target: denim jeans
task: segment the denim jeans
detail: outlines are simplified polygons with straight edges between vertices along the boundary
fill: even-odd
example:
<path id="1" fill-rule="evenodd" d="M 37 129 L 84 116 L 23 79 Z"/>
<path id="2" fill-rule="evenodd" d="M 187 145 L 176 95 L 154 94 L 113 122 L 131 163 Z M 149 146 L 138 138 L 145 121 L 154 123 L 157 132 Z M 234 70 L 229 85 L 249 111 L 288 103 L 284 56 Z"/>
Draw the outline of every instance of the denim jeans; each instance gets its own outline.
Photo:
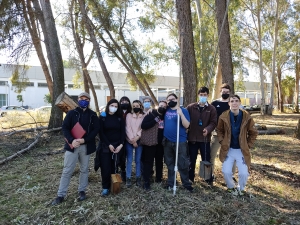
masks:
<path id="1" fill-rule="evenodd" d="M 189 166 L 190 162 L 189 161 L 189 157 L 187 147 L 187 143 L 185 142 L 181 142 L 183 143 L 179 143 L 178 154 L 178 170 L 180 174 L 182 185 L 186 188 L 190 187 L 191 186 L 191 182 L 189 180 Z M 173 187 L 174 183 L 175 175 L 174 166 L 175 168 L 176 148 L 176 144 L 177 143 L 166 140 L 164 146 L 164 154 L 165 162 L 168 168 L 168 178 L 167 182 L 170 187 Z"/>
<path id="2" fill-rule="evenodd" d="M 140 144 L 136 149 L 133 145 L 126 141 L 125 145 L 126 147 L 126 156 L 127 160 L 126 167 L 126 176 L 127 178 L 131 178 L 132 167 L 133 155 L 133 149 L 135 149 L 135 155 L 136 173 L 136 177 L 141 177 L 141 163 L 142 147 Z"/>

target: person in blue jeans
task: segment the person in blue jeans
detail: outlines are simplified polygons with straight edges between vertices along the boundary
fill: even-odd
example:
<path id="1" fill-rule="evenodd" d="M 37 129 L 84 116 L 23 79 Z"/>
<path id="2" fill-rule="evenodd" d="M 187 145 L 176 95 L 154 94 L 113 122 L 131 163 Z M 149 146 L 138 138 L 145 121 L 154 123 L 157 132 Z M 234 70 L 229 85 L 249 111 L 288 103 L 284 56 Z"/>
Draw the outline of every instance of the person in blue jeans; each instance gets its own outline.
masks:
<path id="1" fill-rule="evenodd" d="M 141 135 L 141 130 L 142 132 L 141 126 L 143 119 L 145 115 L 143 111 L 144 111 L 144 108 L 142 104 L 139 100 L 134 100 L 132 103 L 132 112 L 127 114 L 126 119 L 126 145 L 125 143 L 126 153 L 127 162 L 126 167 L 126 186 L 129 187 L 132 185 L 131 181 L 132 164 L 133 158 L 133 151 L 135 148 L 136 177 L 136 184 L 137 186 L 141 186 L 141 163 L 142 147 L 139 143 L 139 142 Z"/>
<path id="2" fill-rule="evenodd" d="M 183 187 L 192 193 L 193 189 L 189 180 L 189 166 L 190 162 L 187 147 L 187 135 L 186 130 L 190 124 L 190 117 L 188 112 L 185 108 L 181 108 L 178 98 L 174 92 L 168 95 L 166 99 L 169 107 L 167 109 L 164 120 L 165 124 L 164 129 L 164 139 L 163 143 L 164 147 L 164 157 L 168 170 L 168 177 L 166 189 L 172 190 L 174 184 L 175 174 L 174 170 L 175 166 L 176 153 L 177 131 L 177 117 L 180 116 L 179 133 L 178 161 L 178 171 L 179 171 Z"/>

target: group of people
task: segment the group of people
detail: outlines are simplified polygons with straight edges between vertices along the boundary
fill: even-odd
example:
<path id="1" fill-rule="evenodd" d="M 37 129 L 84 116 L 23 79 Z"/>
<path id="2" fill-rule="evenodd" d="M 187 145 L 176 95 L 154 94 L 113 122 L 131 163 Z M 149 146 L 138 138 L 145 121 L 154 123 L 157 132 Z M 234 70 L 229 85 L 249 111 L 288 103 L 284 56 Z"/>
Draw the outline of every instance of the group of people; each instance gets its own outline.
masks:
<path id="1" fill-rule="evenodd" d="M 232 177 L 238 167 L 238 183 L 239 193 L 243 194 L 249 174 L 250 158 L 250 149 L 253 145 L 257 135 L 254 125 L 254 121 L 248 113 L 240 108 L 241 102 L 239 95 L 231 95 L 231 87 L 227 84 L 223 84 L 220 90 L 221 98 L 214 101 L 210 104 L 208 103 L 209 89 L 203 86 L 198 90 L 199 101 L 191 104 L 185 108 L 180 106 L 180 102 L 176 94 L 172 93 L 167 96 L 166 100 L 160 101 L 157 109 L 152 108 L 153 103 L 151 97 L 145 97 L 142 102 L 138 99 L 131 102 L 128 97 L 124 96 L 120 100 L 112 99 L 107 103 L 105 110 L 98 118 L 96 113 L 89 108 L 90 94 L 83 92 L 78 97 L 78 107 L 68 112 L 63 122 L 62 129 L 66 141 L 65 148 L 64 166 L 57 195 L 51 205 L 60 204 L 66 195 L 72 174 L 78 160 L 80 164 L 79 191 L 78 201 L 86 200 L 86 190 L 88 183 L 88 171 L 90 154 L 96 151 L 95 137 L 99 133 L 100 139 L 98 150 L 100 161 L 102 184 L 102 196 L 109 195 L 111 183 L 111 174 L 119 173 L 129 189 L 133 184 L 150 191 L 150 179 L 154 172 L 153 167 L 155 159 L 155 182 L 162 182 L 163 174 L 163 161 L 166 165 L 168 170 L 166 189 L 173 189 L 175 174 L 174 169 L 178 170 L 181 178 L 182 185 L 186 190 L 193 192 L 192 184 L 195 178 L 195 167 L 199 150 L 201 159 L 212 163 L 212 172 L 210 178 L 206 180 L 209 185 L 213 184 L 215 159 L 220 149 L 219 157 L 222 163 L 222 171 L 227 187 L 227 192 L 236 192 L 236 185 Z M 78 122 L 86 132 L 82 138 L 77 139 L 72 136 L 71 131 Z M 179 116 L 178 166 L 175 168 L 177 137 L 177 120 Z M 133 155 L 135 163 L 135 179 L 132 179 L 132 169 Z"/>

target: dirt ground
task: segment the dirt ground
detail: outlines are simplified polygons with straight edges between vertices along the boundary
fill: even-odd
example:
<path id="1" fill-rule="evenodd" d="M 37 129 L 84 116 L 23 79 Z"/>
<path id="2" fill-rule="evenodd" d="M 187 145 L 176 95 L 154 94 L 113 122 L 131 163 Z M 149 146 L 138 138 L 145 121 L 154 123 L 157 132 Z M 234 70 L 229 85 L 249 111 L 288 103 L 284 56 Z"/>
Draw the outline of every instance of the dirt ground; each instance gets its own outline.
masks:
<path id="1" fill-rule="evenodd" d="M 151 192 L 146 192 L 138 187 L 126 188 L 123 183 L 121 194 L 101 198 L 101 180 L 99 170 L 96 174 L 93 168 L 94 153 L 90 161 L 89 187 L 87 193 L 88 198 L 81 202 L 77 202 L 77 190 L 79 174 L 79 169 L 77 165 L 71 181 L 67 197 L 63 203 L 54 207 L 50 206 L 51 201 L 55 198 L 63 166 L 63 147 L 64 141 L 61 133 L 45 134 L 34 148 L 12 160 L 0 165 L 0 224 L 229 224 L 300 224 L 300 140 L 294 138 L 293 134 L 300 114 L 281 114 L 263 117 L 257 114 L 253 114 L 255 122 L 261 125 L 266 125 L 268 129 L 283 129 L 286 134 L 274 135 L 259 135 L 252 153 L 252 159 L 251 174 L 247 186 L 247 191 L 251 196 L 236 197 L 226 193 L 226 189 L 221 172 L 221 165 L 218 159 L 216 171 L 216 180 L 211 188 L 197 176 L 194 185 L 194 193 L 189 193 L 179 186 L 175 197 L 172 192 L 163 189 L 164 184 L 153 183 Z M 9 135 L 7 127 L 9 122 L 0 117 L 0 161 L 26 147 L 34 141 L 36 132 L 25 132 Z M 164 181 L 168 177 L 165 165 L 164 170 Z M 196 170 L 199 168 L 199 155 Z"/>

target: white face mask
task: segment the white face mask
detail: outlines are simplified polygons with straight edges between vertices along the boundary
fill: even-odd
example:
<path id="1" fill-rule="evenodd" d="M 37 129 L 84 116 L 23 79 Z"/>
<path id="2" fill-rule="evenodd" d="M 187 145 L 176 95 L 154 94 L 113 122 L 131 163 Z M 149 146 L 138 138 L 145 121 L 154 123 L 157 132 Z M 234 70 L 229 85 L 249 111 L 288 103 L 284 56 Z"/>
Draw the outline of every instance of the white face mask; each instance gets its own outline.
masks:
<path id="1" fill-rule="evenodd" d="M 111 113 L 115 113 L 117 110 L 117 108 L 112 106 L 111 107 L 110 105 L 109 110 Z"/>

